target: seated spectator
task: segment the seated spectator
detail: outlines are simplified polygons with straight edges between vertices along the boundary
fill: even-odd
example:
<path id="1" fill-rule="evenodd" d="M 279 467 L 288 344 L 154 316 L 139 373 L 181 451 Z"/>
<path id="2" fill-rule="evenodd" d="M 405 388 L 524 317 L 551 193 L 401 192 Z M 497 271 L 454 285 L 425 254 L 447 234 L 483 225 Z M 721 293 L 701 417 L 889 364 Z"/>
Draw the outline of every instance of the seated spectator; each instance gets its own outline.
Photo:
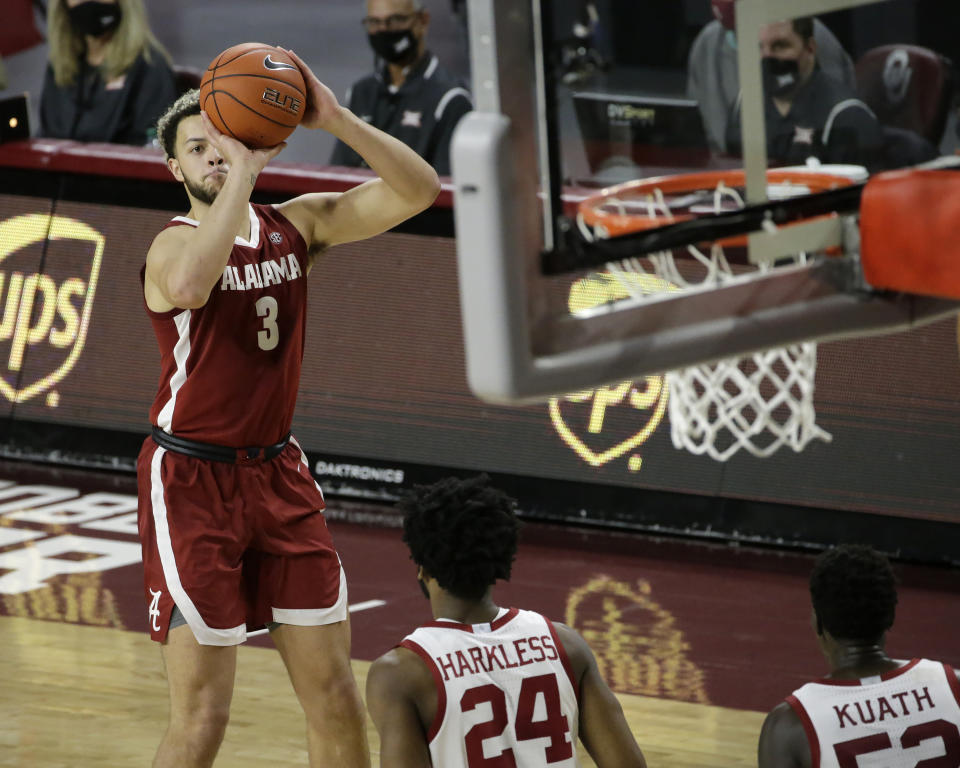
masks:
<path id="1" fill-rule="evenodd" d="M 717 18 L 702 29 L 694 41 L 688 58 L 687 95 L 698 102 L 710 146 L 716 152 L 727 152 L 726 133 L 728 117 L 735 108 L 740 91 L 734 17 L 734 0 L 712 0 L 713 13 Z M 854 63 L 830 30 L 819 20 L 813 19 L 813 35 L 816 45 L 818 63 L 824 72 L 838 80 L 851 91 L 856 89 Z"/>
<path id="2" fill-rule="evenodd" d="M 149 30 L 143 0 L 51 0 L 48 11 L 49 64 L 44 81 L 40 110 L 40 135 L 46 137 L 143 145 L 149 142 L 158 117 L 177 95 L 174 77 L 167 54 Z"/>
<path id="3" fill-rule="evenodd" d="M 356 82 L 349 91 L 346 99 L 349 109 L 369 123 L 407 144 L 431 164 L 439 175 L 450 175 L 450 142 L 456 124 L 472 107 L 469 91 L 446 70 L 425 46 L 430 17 L 420 0 L 367 0 L 367 15 L 362 21 L 375 55 L 375 72 Z M 342 142 L 337 142 L 330 161 L 333 165 L 366 167 L 361 157 Z"/>
<path id="4" fill-rule="evenodd" d="M 812 18 L 766 24 L 760 31 L 764 92 L 764 105 L 768 155 L 774 164 L 802 164 L 811 156 L 825 163 L 848 163 L 876 167 L 881 158 L 883 140 L 880 127 L 874 114 L 853 92 L 818 66 Z M 727 130 L 727 145 L 730 152 L 738 155 L 742 147 L 740 101 L 730 115 Z"/>

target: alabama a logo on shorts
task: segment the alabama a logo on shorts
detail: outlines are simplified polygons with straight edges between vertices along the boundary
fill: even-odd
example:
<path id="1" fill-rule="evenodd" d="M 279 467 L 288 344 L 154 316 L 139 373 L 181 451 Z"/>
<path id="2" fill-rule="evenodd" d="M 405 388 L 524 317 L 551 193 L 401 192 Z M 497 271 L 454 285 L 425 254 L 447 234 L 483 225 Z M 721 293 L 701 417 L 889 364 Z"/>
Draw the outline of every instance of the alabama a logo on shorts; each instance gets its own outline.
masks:
<path id="1" fill-rule="evenodd" d="M 148 588 L 151 594 L 152 599 L 148 611 L 148 619 L 153 630 L 159 632 L 161 628 L 159 624 L 160 611 L 159 610 L 159 601 L 162 594 L 162 590 L 155 591 L 151 588 Z"/>

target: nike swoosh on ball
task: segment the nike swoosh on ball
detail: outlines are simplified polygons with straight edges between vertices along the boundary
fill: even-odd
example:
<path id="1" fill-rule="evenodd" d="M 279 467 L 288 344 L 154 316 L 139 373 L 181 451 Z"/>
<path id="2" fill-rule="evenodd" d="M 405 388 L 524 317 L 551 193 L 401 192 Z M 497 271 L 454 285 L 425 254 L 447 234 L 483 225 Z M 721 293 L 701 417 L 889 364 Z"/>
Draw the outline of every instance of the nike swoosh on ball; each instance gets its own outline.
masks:
<path id="1" fill-rule="evenodd" d="M 285 63 L 273 61 L 269 53 L 265 58 L 263 63 L 265 68 L 273 70 L 280 70 L 284 69 L 295 70 L 295 66 Z"/>

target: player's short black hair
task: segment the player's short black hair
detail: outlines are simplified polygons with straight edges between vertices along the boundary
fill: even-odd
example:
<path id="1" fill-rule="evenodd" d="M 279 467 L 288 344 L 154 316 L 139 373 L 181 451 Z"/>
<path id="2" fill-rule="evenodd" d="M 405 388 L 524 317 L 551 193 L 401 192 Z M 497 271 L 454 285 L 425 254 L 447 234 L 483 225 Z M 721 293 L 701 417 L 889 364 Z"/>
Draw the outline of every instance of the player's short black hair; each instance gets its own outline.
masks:
<path id="1" fill-rule="evenodd" d="M 165 153 L 167 159 L 175 157 L 175 150 L 177 131 L 180 122 L 186 117 L 200 114 L 199 89 L 193 89 L 186 92 L 170 105 L 158 120 L 156 131 L 158 141 Z"/>
<path id="2" fill-rule="evenodd" d="M 427 486 L 417 486 L 398 503 L 398 508 L 403 514 L 403 539 L 409 548 L 414 562 L 422 567 L 444 589 L 460 599 L 478 600 L 497 579 L 509 580 L 516 551 L 520 523 L 515 514 L 515 500 L 492 485 L 485 474 L 468 479 L 447 478 Z"/>
<path id="3" fill-rule="evenodd" d="M 824 551 L 817 557 L 810 578 L 810 589 L 813 606 L 821 627 L 837 638 L 845 640 L 875 642 L 893 625 L 897 600 L 896 578 L 887 557 L 867 546 L 859 545 L 840 545 Z"/>
<path id="4" fill-rule="evenodd" d="M 814 25 L 812 17 L 804 17 L 800 18 L 792 19 L 792 26 L 794 31 L 805 43 L 813 37 L 814 33 Z"/>

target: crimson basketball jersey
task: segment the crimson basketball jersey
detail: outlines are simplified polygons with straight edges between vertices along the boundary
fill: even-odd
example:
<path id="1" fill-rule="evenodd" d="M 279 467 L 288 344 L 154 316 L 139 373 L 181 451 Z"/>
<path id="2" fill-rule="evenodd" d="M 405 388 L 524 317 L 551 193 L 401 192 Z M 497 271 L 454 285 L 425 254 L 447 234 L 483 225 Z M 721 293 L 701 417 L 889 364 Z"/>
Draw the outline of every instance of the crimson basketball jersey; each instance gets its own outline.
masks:
<path id="1" fill-rule="evenodd" d="M 803 723 L 810 747 L 813 768 L 913 768 L 917 766 L 937 766 L 960 765 L 960 684 L 952 667 L 934 661 L 915 659 L 905 665 L 884 675 L 858 680 L 822 680 L 806 684 L 786 699 Z"/>
<path id="2" fill-rule="evenodd" d="M 237 237 L 222 275 L 203 307 L 156 313 L 147 308 L 161 352 L 161 374 L 157 394 L 150 411 L 151 422 L 166 432 L 197 441 L 232 447 L 276 444 L 289 432 L 294 412 L 304 347 L 307 293 L 306 276 L 308 254 L 306 243 L 291 222 L 272 206 L 250 204 L 250 241 Z M 198 226 L 198 221 L 177 216 L 167 226 Z"/>
<path id="3" fill-rule="evenodd" d="M 417 629 L 403 640 L 400 645 L 418 654 L 432 672 L 437 692 L 437 712 L 428 734 L 429 747 L 434 767 L 465 768 L 491 764 L 529 768 L 570 768 L 577 766 L 576 739 L 578 732 L 578 691 L 569 661 L 552 623 L 536 612 L 504 608 L 492 623 L 467 625 L 440 618 Z"/>

